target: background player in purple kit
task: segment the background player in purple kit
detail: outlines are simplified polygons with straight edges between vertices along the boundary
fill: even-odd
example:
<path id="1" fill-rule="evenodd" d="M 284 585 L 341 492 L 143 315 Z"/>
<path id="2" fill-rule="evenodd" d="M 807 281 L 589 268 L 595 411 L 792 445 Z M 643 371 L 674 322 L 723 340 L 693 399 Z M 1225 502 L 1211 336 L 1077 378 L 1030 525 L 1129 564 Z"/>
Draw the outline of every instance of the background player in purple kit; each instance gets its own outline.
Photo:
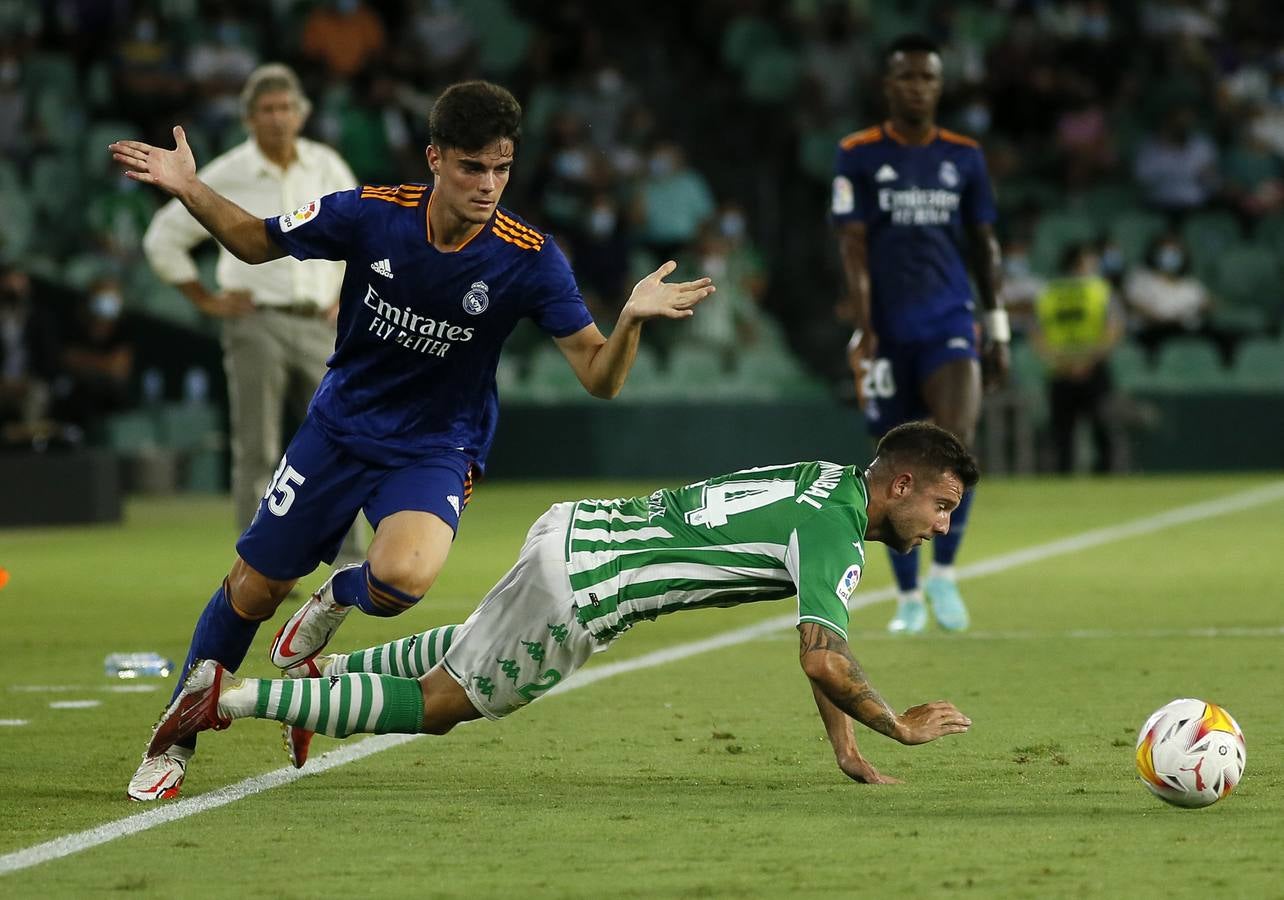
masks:
<path id="1" fill-rule="evenodd" d="M 178 685 L 196 658 L 214 658 L 232 671 L 241 665 L 259 624 L 271 617 L 297 580 L 333 557 L 358 512 L 363 511 L 376 530 L 365 563 L 338 569 L 276 635 L 271 660 L 285 668 L 318 654 L 353 606 L 377 616 L 394 616 L 415 605 L 432 585 L 447 556 L 474 477 L 484 467 L 497 420 L 496 366 L 504 341 L 522 318 L 529 317 L 554 339 L 585 388 L 596 397 L 616 396 L 634 359 L 642 323 L 650 318 L 690 318 L 695 304 L 715 290 L 707 278 L 669 285 L 662 280 L 676 268 L 671 260 L 636 284 L 608 340 L 600 333 L 586 308 L 567 261 L 552 240 L 499 206 L 520 136 L 521 107 L 507 90 L 485 82 L 465 82 L 446 89 L 432 109 L 427 157 L 434 183 L 362 188 L 327 195 L 285 215 L 259 220 L 200 182 L 182 128 L 174 128 L 175 151 L 132 141 L 115 142 L 110 149 L 130 177 L 172 193 L 234 256 L 256 264 L 285 256 L 345 260 L 336 346 L 305 420 L 287 449 L 252 522 L 237 543 L 237 559 L 200 617 Z M 126 792 L 135 801 L 177 797 L 195 743 L 143 759 Z"/>
<path id="2" fill-rule="evenodd" d="M 883 84 L 890 117 L 882 124 L 853 133 L 840 142 L 831 204 L 848 291 L 843 307 L 855 329 L 848 347 L 859 399 L 871 432 L 878 437 L 902 422 L 928 418 L 972 445 L 980 412 L 983 376 L 990 384 L 1006 380 L 1010 332 L 1006 313 L 999 304 L 1000 254 L 991 226 L 996 218 L 992 191 L 983 155 L 976 141 L 935 126 L 936 109 L 942 92 L 942 61 L 936 44 L 923 36 L 904 36 L 887 49 Z M 899 590 L 898 610 L 888 626 L 892 632 L 915 633 L 926 628 L 928 617 L 924 593 L 940 626 L 949 630 L 964 630 L 970 619 L 955 582 L 953 566 L 973 498 L 970 490 L 954 514 L 952 532 L 933 543 L 934 563 L 920 592 L 918 551 L 890 554 Z M 981 302 L 984 342 L 980 352 L 969 267 Z"/>

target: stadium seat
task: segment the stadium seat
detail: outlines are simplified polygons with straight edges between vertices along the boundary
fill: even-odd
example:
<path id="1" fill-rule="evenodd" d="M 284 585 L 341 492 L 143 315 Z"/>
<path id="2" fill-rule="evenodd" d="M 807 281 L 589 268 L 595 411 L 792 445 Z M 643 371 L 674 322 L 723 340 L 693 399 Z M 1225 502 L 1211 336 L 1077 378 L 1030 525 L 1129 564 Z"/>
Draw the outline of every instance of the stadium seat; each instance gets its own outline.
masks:
<path id="1" fill-rule="evenodd" d="M 1281 297 L 1284 293 L 1284 286 L 1280 282 L 1280 264 L 1275 252 L 1256 245 L 1242 244 L 1227 250 L 1217 258 L 1211 281 L 1214 294 L 1237 306 L 1261 310 L 1271 324 L 1278 323 L 1281 316 Z"/>
<path id="2" fill-rule="evenodd" d="M 84 198 L 80 194 L 80 174 L 74 160 L 60 155 L 46 154 L 36 159 L 31 169 L 31 187 L 30 194 L 35 208 L 49 217 L 60 218 L 63 213 L 70 213 L 74 208 L 79 210 L 73 221 L 80 222 L 83 217 Z"/>
<path id="3" fill-rule="evenodd" d="M 663 373 L 658 354 L 649 346 L 643 344 L 638 347 L 634 361 L 626 382 L 619 396 L 619 400 L 629 402 L 651 402 L 664 399 L 669 394 L 670 386 Z"/>
<path id="4" fill-rule="evenodd" d="M 1123 390 L 1132 390 L 1144 386 L 1149 381 L 1150 367 L 1145 350 L 1134 342 L 1126 340 L 1121 342 L 1112 351 L 1109 361 L 1110 368 L 1115 381 Z"/>
<path id="5" fill-rule="evenodd" d="M 162 446 L 188 451 L 202 450 L 216 448 L 220 445 L 222 427 L 219 411 L 213 404 L 206 402 L 166 403 L 155 410 L 156 432 Z"/>
<path id="6" fill-rule="evenodd" d="M 1109 230 L 1109 236 L 1118 247 L 1128 264 L 1137 264 L 1143 260 L 1147 247 L 1154 238 L 1164 231 L 1166 224 L 1162 216 L 1141 210 L 1134 210 L 1130 212 L 1122 212 L 1113 221 Z"/>
<path id="7" fill-rule="evenodd" d="M 83 138 L 80 143 L 81 153 L 81 163 L 85 171 L 95 176 L 103 176 L 115 173 L 115 165 L 107 148 L 112 142 L 129 138 L 135 134 L 137 127 L 131 123 L 113 120 L 99 120 L 92 123 L 86 130 Z"/>
<path id="8" fill-rule="evenodd" d="M 34 212 L 27 196 L 19 190 L 11 190 L 0 187 L 0 208 L 3 212 L 0 216 L 0 260 L 9 261 L 17 261 L 23 259 L 31 245 L 34 231 Z"/>
<path id="9" fill-rule="evenodd" d="M 1100 185 L 1084 192 L 1079 201 L 1083 212 L 1092 218 L 1100 233 L 1107 233 L 1119 217 L 1136 209 L 1140 204 L 1136 188 L 1130 183 L 1121 182 Z"/>
<path id="10" fill-rule="evenodd" d="M 147 411 L 138 410 L 112 415 L 104 423 L 104 433 L 107 447 L 120 453 L 132 453 L 154 449 L 161 444 L 157 420 Z"/>
<path id="11" fill-rule="evenodd" d="M 1151 385 L 1154 389 L 1163 391 L 1216 390 L 1230 386 L 1229 373 L 1223 368 L 1217 348 L 1208 341 L 1194 337 L 1174 339 L 1162 345 Z"/>
<path id="12" fill-rule="evenodd" d="M 822 382 L 810 374 L 787 347 L 774 347 L 764 343 L 737 356 L 735 369 L 730 380 L 728 397 L 735 400 L 818 399 L 828 395 L 828 390 Z"/>
<path id="13" fill-rule="evenodd" d="M 1284 213 L 1277 213 L 1260 221 L 1255 228 L 1253 234 L 1254 243 L 1278 253 L 1284 252 Z"/>
<path id="14" fill-rule="evenodd" d="M 1092 217 L 1085 213 L 1064 211 L 1047 213 L 1039 219 L 1035 229 L 1035 237 L 1031 255 L 1035 271 L 1043 275 L 1053 275 L 1059 271 L 1061 256 L 1065 249 L 1074 243 L 1094 240 L 1098 235 L 1098 228 Z"/>
<path id="15" fill-rule="evenodd" d="M 554 345 L 548 344 L 537 349 L 532 356 L 527 377 L 527 387 L 531 401 L 543 404 L 557 404 L 587 401 L 591 398 L 579 381 L 563 355 Z"/>
<path id="16" fill-rule="evenodd" d="M 1241 243 L 1241 230 L 1238 222 L 1229 212 L 1211 211 L 1192 215 L 1182 227 L 1182 236 L 1191 250 L 1196 269 L 1202 276 L 1212 270 L 1218 257 L 1229 249 Z"/>
<path id="17" fill-rule="evenodd" d="M 1268 390 L 1276 393 L 1284 389 L 1284 341 L 1261 337 L 1247 339 L 1237 350 L 1232 371 L 1232 380 L 1236 387 L 1252 390 Z"/>
<path id="18" fill-rule="evenodd" d="M 1047 421 L 1048 415 L 1046 372 L 1044 365 L 1031 342 L 1027 340 L 1014 340 L 1010 348 L 1010 367 L 1008 389 L 1016 393 L 1031 422 L 1032 427 L 1038 429 Z"/>
<path id="19" fill-rule="evenodd" d="M 717 354 L 703 347 L 678 345 L 670 351 L 666 371 L 671 399 L 691 401 L 706 400 L 724 393 L 729 382 L 729 375 Z"/>

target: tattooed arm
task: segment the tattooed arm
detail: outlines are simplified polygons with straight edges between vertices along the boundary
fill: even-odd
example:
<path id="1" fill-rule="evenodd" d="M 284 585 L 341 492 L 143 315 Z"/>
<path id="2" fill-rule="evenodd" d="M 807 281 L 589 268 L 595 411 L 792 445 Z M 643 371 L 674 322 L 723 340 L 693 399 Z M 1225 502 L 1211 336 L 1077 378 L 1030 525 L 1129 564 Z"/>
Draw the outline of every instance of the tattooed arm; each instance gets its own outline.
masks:
<path id="1" fill-rule="evenodd" d="M 800 623 L 800 661 L 817 694 L 818 707 L 836 753 L 840 757 L 849 750 L 855 751 L 855 739 L 850 733 L 850 726 L 837 722 L 820 702 L 822 698 L 829 701 L 840 712 L 876 731 L 907 745 L 925 743 L 945 735 L 965 732 L 972 722 L 949 702 L 940 701 L 913 707 L 897 715 L 869 682 L 858 662 L 853 658 L 846 640 L 836 633 L 816 623 Z M 844 727 L 848 733 L 846 737 L 841 732 Z"/>

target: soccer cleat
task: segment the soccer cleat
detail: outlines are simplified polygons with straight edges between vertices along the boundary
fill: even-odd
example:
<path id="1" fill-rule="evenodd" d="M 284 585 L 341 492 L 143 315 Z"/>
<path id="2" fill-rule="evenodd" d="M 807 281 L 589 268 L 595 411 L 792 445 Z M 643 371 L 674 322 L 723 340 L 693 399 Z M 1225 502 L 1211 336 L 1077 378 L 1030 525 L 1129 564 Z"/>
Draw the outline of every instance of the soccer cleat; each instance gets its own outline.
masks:
<path id="1" fill-rule="evenodd" d="M 292 766 L 297 769 L 302 768 L 306 762 L 309 754 L 311 741 L 315 732 L 283 722 L 282 727 L 284 746 Z M 330 671 L 337 657 L 336 655 L 325 655 L 306 660 L 302 663 L 283 672 L 284 676 L 291 679 L 325 677 Z"/>
<path id="2" fill-rule="evenodd" d="M 186 765 L 194 753 L 193 749 L 173 745 L 165 752 L 155 756 L 145 756 L 127 786 L 127 798 L 136 802 L 150 802 L 160 800 L 177 799 L 185 777 Z"/>
<path id="3" fill-rule="evenodd" d="M 927 610 L 923 600 L 918 598 L 909 600 L 900 600 L 895 615 L 889 622 L 887 627 L 889 632 L 893 634 L 917 634 L 923 632 L 926 628 L 928 619 Z"/>
<path id="4" fill-rule="evenodd" d="M 947 577 L 929 577 L 924 584 L 924 590 L 935 618 L 940 627 L 948 631 L 965 631 L 969 626 L 969 614 L 955 582 Z"/>
<path id="5" fill-rule="evenodd" d="M 327 644 L 351 609 L 336 602 L 333 595 L 334 575 L 351 567 L 337 570 L 291 617 L 277 633 L 270 650 L 270 657 L 273 664 L 282 669 L 289 669 L 318 654 Z"/>
<path id="6" fill-rule="evenodd" d="M 218 701 L 223 689 L 237 685 L 238 680 L 229 675 L 222 665 L 212 660 L 196 660 L 180 692 L 156 725 L 147 752 L 148 757 L 158 756 L 169 750 L 177 742 L 201 731 L 210 729 L 219 730 L 227 728 L 233 720 L 219 716 Z"/>

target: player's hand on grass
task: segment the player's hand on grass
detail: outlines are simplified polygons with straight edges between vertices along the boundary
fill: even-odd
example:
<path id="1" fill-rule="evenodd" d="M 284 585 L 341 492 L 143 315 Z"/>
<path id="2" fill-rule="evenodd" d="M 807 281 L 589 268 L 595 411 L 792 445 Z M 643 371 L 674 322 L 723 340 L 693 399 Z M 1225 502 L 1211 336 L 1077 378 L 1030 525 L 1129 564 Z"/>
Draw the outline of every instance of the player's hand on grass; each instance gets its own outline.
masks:
<path id="1" fill-rule="evenodd" d="M 693 315 L 695 305 L 716 291 L 711 278 L 705 277 L 693 281 L 669 283 L 662 280 L 674 272 L 678 265 L 671 259 L 636 284 L 623 311 L 640 321 L 660 317 L 675 319 L 687 318 Z"/>
<path id="2" fill-rule="evenodd" d="M 1010 368 L 1010 359 L 1009 346 L 1006 341 L 988 341 L 983 348 L 981 356 L 983 384 L 986 390 L 992 390 L 1000 388 L 1006 385 L 1008 381 Z"/>
<path id="3" fill-rule="evenodd" d="M 175 126 L 173 130 L 176 146 L 175 150 L 167 150 L 137 141 L 127 140 L 115 142 L 109 145 L 113 159 L 124 167 L 127 177 L 146 184 L 152 184 L 177 197 L 195 178 L 196 166 L 193 154 L 186 141 L 185 134 L 181 126 Z"/>
<path id="4" fill-rule="evenodd" d="M 882 774 L 864 758 L 858 755 L 849 755 L 838 758 L 838 764 L 843 773 L 856 782 L 866 784 L 901 784 L 901 780 Z"/>
<path id="5" fill-rule="evenodd" d="M 911 745 L 926 743 L 946 735 L 966 732 L 972 723 L 970 719 L 948 701 L 937 701 L 908 708 L 899 718 L 896 737 L 902 744 Z"/>

